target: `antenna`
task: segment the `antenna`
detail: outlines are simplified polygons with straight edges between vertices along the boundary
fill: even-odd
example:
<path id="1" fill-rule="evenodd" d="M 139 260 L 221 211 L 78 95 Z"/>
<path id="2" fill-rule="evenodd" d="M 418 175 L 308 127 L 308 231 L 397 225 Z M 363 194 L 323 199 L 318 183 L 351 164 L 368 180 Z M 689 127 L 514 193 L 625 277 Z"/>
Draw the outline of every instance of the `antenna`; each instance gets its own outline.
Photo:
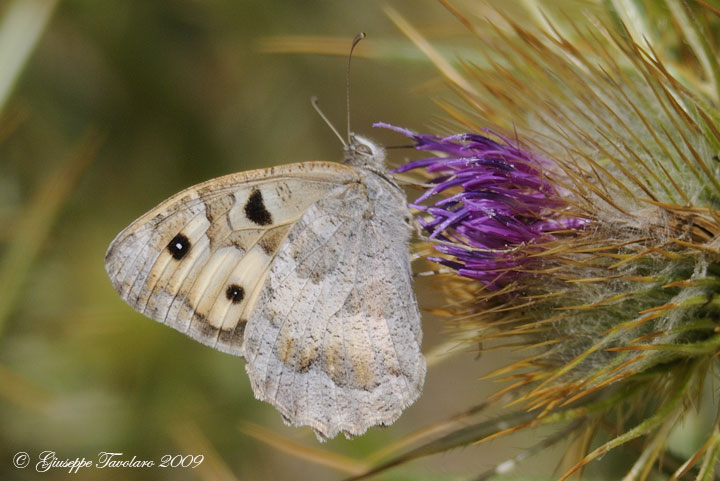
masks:
<path id="1" fill-rule="evenodd" d="M 350 78 L 350 67 L 352 56 L 354 49 L 359 42 L 367 36 L 365 32 L 359 32 L 353 40 L 348 58 L 346 77 L 346 99 L 347 121 L 347 127 L 348 143 L 350 143 Z"/>
<path id="2" fill-rule="evenodd" d="M 353 51 L 355 47 L 360 41 L 366 37 L 365 32 L 360 32 L 354 39 L 351 46 L 348 58 L 346 77 L 346 100 L 347 122 L 347 142 L 343 138 L 335 127 L 321 110 L 318 103 L 318 99 L 315 95 L 311 97 L 311 104 L 315 110 L 330 128 L 334 134 L 338 137 L 345 148 L 351 143 L 350 138 L 350 67 Z"/>
<path id="3" fill-rule="evenodd" d="M 311 96 L 311 103 L 313 107 L 320 116 L 326 123 L 330 128 L 335 135 L 339 138 L 344 147 L 347 147 L 347 144 L 343 138 L 333 124 L 329 120 L 319 107 L 318 102 L 318 98 L 315 96 Z"/>

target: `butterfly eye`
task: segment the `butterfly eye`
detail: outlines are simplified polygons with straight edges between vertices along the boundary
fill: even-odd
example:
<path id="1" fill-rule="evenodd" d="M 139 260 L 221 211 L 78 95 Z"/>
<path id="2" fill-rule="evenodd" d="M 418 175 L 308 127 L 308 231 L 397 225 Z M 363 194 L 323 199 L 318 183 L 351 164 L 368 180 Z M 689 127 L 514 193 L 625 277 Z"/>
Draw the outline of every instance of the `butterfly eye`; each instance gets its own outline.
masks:
<path id="1" fill-rule="evenodd" d="M 357 152 L 368 155 L 372 155 L 372 151 L 369 146 L 363 144 L 359 144 L 356 148 Z"/>

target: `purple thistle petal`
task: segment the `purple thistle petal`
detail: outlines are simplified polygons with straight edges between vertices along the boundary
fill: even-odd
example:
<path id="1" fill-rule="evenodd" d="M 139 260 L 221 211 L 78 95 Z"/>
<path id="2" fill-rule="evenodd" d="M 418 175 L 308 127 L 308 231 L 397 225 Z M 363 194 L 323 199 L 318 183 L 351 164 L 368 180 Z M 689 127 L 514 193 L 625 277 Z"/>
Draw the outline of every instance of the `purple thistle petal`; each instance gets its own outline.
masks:
<path id="1" fill-rule="evenodd" d="M 481 281 L 488 289 L 497 289 L 532 271 L 532 264 L 538 262 L 531 252 L 542 252 L 542 242 L 555 239 L 552 232 L 585 228 L 590 223 L 588 219 L 563 213 L 569 205 L 562 195 L 563 189 L 554 186 L 546 174 L 555 170 L 553 162 L 515 147 L 510 140 L 489 130 L 484 131 L 499 140 L 495 140 L 481 134 L 457 134 L 442 138 L 383 123 L 377 123 L 373 126 L 393 130 L 415 141 L 417 150 L 434 152 L 435 156 L 409 162 L 391 172 L 398 173 L 421 169 L 433 177 L 426 182 L 430 187 L 409 206 L 419 211 L 418 220 L 430 238 L 447 242 L 433 246 L 437 251 L 449 257 L 427 257 L 432 261 L 453 269 L 460 275 Z M 523 249 L 531 245 L 533 250 Z"/>

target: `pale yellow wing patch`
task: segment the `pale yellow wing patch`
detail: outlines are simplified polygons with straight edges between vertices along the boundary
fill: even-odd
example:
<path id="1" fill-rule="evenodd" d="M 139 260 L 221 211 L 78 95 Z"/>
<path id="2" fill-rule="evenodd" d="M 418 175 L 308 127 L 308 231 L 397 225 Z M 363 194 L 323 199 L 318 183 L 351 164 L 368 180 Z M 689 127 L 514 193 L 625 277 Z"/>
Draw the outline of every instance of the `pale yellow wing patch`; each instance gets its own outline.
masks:
<path id="1" fill-rule="evenodd" d="M 211 180 L 189 188 L 168 199 L 135 221 L 118 235 L 107 251 L 105 265 L 114 287 L 125 301 L 137 311 L 166 324 L 214 348 L 237 355 L 244 355 L 243 341 L 245 325 L 255 306 L 270 265 L 292 227 L 309 207 L 332 191 L 358 182 L 358 172 L 341 164 L 322 162 L 308 162 L 234 174 Z"/>

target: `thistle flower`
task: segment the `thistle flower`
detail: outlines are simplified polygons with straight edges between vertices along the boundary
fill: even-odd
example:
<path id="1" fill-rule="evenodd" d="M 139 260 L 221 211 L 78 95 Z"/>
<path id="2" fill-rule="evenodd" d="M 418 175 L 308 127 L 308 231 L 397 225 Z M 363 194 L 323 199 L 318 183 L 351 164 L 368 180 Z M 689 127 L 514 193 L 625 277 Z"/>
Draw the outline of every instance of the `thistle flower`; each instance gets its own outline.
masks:
<path id="1" fill-rule="evenodd" d="M 480 134 L 460 134 L 442 138 L 425 134 L 420 134 L 384 123 L 376 123 L 375 127 L 383 127 L 399 132 L 416 141 L 418 150 L 445 154 L 408 163 L 393 172 L 399 173 L 420 169 L 433 176 L 426 192 L 409 205 L 427 216 L 418 216 L 418 221 L 427 232 L 429 241 L 441 241 L 433 247 L 452 258 L 430 256 L 428 259 L 456 270 L 459 275 L 478 280 L 488 289 L 497 289 L 515 280 L 531 268 L 538 253 L 555 237 L 554 233 L 580 228 L 587 223 L 586 219 L 572 213 L 569 205 L 561 195 L 562 190 L 548 180 L 546 170 L 554 168 L 550 161 L 515 147 L 507 138 L 489 131 L 498 141 Z M 436 202 L 428 207 L 422 203 L 431 199 Z"/>

